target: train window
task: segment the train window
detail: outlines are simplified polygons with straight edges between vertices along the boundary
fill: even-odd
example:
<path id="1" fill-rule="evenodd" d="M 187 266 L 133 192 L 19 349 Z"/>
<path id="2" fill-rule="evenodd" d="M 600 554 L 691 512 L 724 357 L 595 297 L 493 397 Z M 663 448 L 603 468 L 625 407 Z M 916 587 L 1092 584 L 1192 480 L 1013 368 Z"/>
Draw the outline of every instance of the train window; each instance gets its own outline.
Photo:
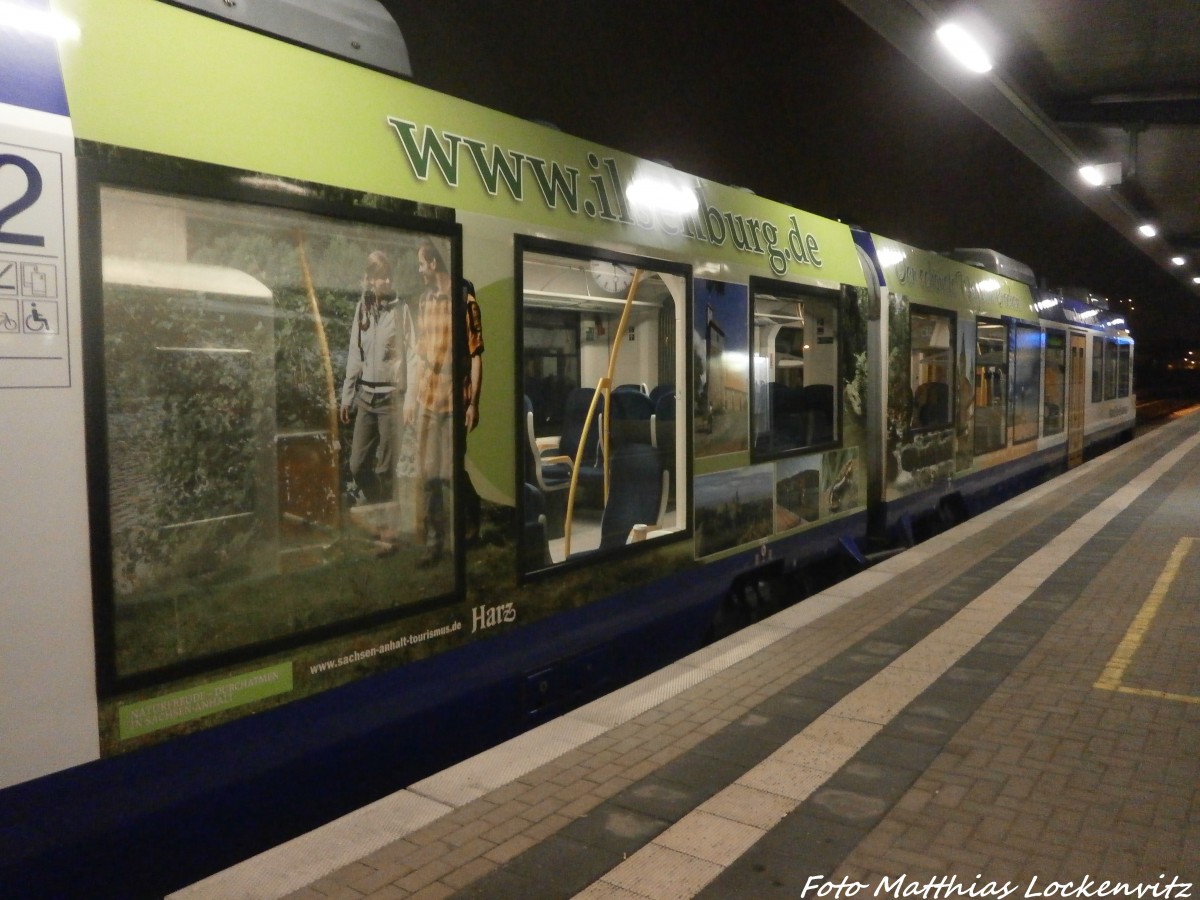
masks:
<path id="1" fill-rule="evenodd" d="M 1104 400 L 1114 400 L 1118 395 L 1118 345 L 1115 338 L 1108 338 L 1105 342 L 1104 373 Z"/>
<path id="2" fill-rule="evenodd" d="M 751 280 L 752 363 L 753 389 L 751 393 L 752 460 L 771 459 L 807 448 L 836 444 L 840 439 L 840 399 L 838 394 L 839 352 L 838 308 L 836 298 L 774 282 Z"/>
<path id="3" fill-rule="evenodd" d="M 1039 416 L 1041 396 L 1042 338 L 1041 330 L 1035 326 L 1017 324 L 1014 328 L 1015 342 L 1012 359 L 1013 443 L 1036 439 L 1039 431 Z"/>
<path id="4" fill-rule="evenodd" d="M 1059 330 L 1051 329 L 1046 332 L 1043 388 L 1044 396 L 1043 434 L 1047 436 L 1061 433 L 1064 426 L 1064 414 L 1066 398 L 1066 334 Z"/>
<path id="5" fill-rule="evenodd" d="M 944 427 L 951 425 L 953 420 L 954 346 L 955 323 L 952 315 L 942 312 L 913 309 L 910 314 L 910 383 L 913 401 L 911 424 L 912 429 Z"/>
<path id="6" fill-rule="evenodd" d="M 522 492 L 519 503 L 525 524 L 521 539 L 521 569 L 527 574 L 622 551 L 627 545 L 667 540 L 686 532 L 686 415 L 676 386 L 686 383 L 686 359 L 676 348 L 686 347 L 687 273 L 667 269 L 660 263 L 593 258 L 587 249 L 529 240 L 519 245 L 522 403 L 518 431 Z"/>
<path id="7" fill-rule="evenodd" d="M 411 230 L 244 203 L 179 198 L 123 187 L 99 188 L 103 388 L 106 473 L 107 581 L 111 586 L 111 659 L 105 663 L 118 685 L 151 681 L 175 669 L 203 669 L 206 659 L 239 657 L 301 642 L 315 631 L 328 634 L 446 600 L 460 590 L 449 511 L 455 508 L 448 425 L 455 402 L 450 380 L 430 377 L 420 361 L 454 348 L 434 327 L 450 309 L 451 262 L 458 255 L 452 231 Z"/>
<path id="8" fill-rule="evenodd" d="M 1007 442 L 1008 354 L 1007 326 L 1004 322 L 979 318 L 976 324 L 975 399 L 974 410 L 974 450 L 977 455 L 1005 447 Z"/>
<path id="9" fill-rule="evenodd" d="M 1130 396 L 1131 390 L 1131 345 L 1123 341 L 1118 344 L 1119 363 L 1118 368 L 1118 383 L 1117 396 L 1122 398 Z"/>
<path id="10" fill-rule="evenodd" d="M 1091 392 L 1091 403 L 1101 402 L 1104 396 L 1104 360 L 1105 340 L 1101 337 L 1092 337 L 1092 369 Z"/>

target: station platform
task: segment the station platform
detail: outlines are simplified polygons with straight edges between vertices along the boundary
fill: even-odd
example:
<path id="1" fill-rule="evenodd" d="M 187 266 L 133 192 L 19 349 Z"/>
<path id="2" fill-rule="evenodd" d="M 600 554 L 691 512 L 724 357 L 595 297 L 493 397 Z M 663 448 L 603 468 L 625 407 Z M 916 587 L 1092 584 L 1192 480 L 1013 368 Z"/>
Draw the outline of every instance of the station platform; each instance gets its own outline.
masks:
<path id="1" fill-rule="evenodd" d="M 1200 415 L 1183 415 L 1095 460 L 737 633 L 653 675 L 304 836 L 171 895 L 175 898 L 525 898 L 819 898 L 918 897 L 922 900 L 1200 896 L 1200 514 Z"/>

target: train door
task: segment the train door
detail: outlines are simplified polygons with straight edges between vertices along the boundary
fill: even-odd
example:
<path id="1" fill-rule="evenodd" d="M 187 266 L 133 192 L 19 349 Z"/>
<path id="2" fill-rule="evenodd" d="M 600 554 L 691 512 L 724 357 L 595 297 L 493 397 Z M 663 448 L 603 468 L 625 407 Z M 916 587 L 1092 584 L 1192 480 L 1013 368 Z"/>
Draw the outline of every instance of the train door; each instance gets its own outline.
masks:
<path id="1" fill-rule="evenodd" d="M 1086 378 L 1086 362 L 1085 358 L 1086 338 L 1082 335 L 1071 333 L 1070 338 L 1069 385 L 1068 396 L 1068 420 L 1067 467 L 1071 468 L 1083 462 L 1083 445 Z"/>

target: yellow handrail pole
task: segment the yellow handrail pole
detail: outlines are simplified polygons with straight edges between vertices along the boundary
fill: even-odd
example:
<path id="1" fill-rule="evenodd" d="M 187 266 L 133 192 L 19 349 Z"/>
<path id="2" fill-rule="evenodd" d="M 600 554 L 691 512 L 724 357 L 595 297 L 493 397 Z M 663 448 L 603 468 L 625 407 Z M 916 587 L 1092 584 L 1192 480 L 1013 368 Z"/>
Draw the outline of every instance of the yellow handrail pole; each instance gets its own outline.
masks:
<path id="1" fill-rule="evenodd" d="M 340 448 L 338 410 L 338 403 L 329 347 L 305 249 L 305 237 L 303 231 L 296 229 L 295 238 L 303 281 L 309 304 L 320 352 L 326 385 L 327 401 L 327 414 L 330 443 L 333 451 L 329 471 L 332 487 L 332 497 L 336 500 L 340 494 L 338 449 Z M 335 503 L 335 508 L 340 511 L 341 503 Z"/>
<path id="2" fill-rule="evenodd" d="M 579 472 L 590 429 L 591 422 L 601 395 L 600 390 L 606 379 L 602 379 L 593 395 L 583 427 L 572 468 L 564 525 L 564 561 L 570 555 L 573 514 Z"/>
<path id="3" fill-rule="evenodd" d="M 638 284 L 643 273 L 641 269 L 637 269 L 631 282 L 618 326 L 615 345 L 610 354 L 607 374 L 600 380 L 594 393 L 584 424 L 571 475 L 564 526 L 564 560 L 570 556 L 573 513 L 579 471 L 596 407 L 603 390 L 608 411 L 611 385 L 621 338 L 626 327 L 633 300 Z M 606 504 L 608 497 L 609 458 L 608 453 L 608 421 L 610 417 L 606 415 L 604 431 L 605 472 L 604 497 Z"/>
<path id="4" fill-rule="evenodd" d="M 607 505 L 609 492 L 610 474 L 611 394 L 611 385 L 613 380 L 618 356 L 628 324 L 634 297 L 643 273 L 640 268 L 636 269 L 627 294 L 611 351 L 605 380 L 605 415 L 603 436 L 605 465 L 604 472 L 604 500 Z"/>

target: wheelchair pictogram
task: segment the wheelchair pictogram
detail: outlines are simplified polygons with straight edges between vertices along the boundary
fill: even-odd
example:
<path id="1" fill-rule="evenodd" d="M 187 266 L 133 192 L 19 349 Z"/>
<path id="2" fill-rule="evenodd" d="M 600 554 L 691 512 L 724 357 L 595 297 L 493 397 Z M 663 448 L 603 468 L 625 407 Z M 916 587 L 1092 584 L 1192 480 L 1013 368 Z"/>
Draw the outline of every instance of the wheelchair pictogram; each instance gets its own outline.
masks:
<path id="1" fill-rule="evenodd" d="M 23 326 L 22 331 L 27 334 L 58 334 L 57 311 L 57 304 L 46 301 L 25 301 L 23 305 Z M 0 320 L 0 327 L 8 327 Z"/>

